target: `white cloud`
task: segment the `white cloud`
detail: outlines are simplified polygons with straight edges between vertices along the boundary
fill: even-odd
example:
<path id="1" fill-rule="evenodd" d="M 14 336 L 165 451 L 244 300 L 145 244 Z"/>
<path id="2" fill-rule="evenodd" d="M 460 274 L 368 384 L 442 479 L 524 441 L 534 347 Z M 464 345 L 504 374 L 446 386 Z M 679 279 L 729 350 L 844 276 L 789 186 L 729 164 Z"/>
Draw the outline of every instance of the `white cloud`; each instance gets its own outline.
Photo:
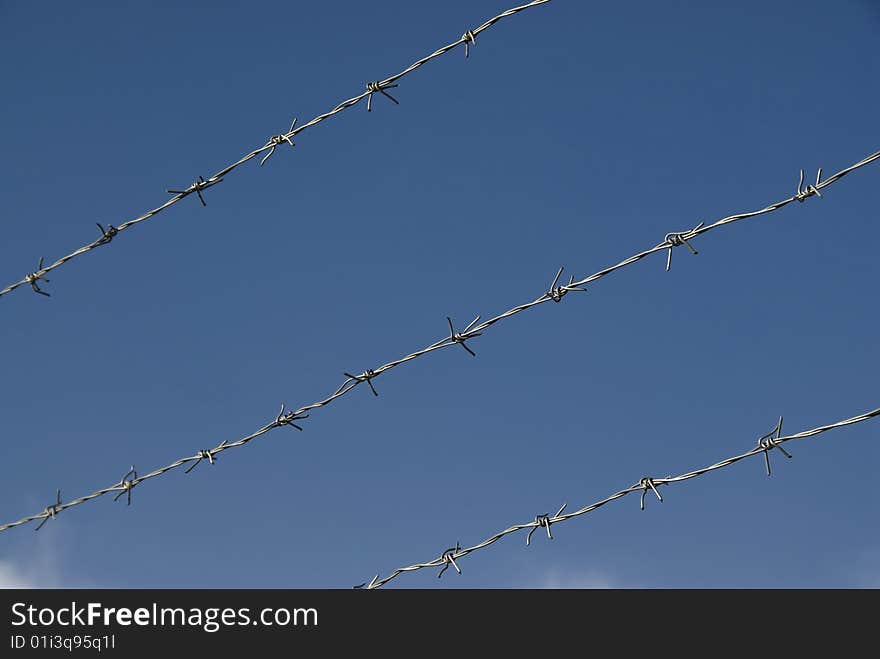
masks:
<path id="1" fill-rule="evenodd" d="M 52 570 L 47 570 L 47 566 L 43 566 L 32 563 L 5 560 L 0 562 L 0 589 L 25 588 L 51 588 L 60 586 L 56 573 Z"/>
<path id="2" fill-rule="evenodd" d="M 29 575 L 23 574 L 18 567 L 7 561 L 2 561 L 0 564 L 0 589 L 23 588 L 35 588 L 36 586 Z"/>
<path id="3" fill-rule="evenodd" d="M 847 563 L 850 567 L 852 583 L 848 586 L 858 588 L 880 588 L 880 548 L 876 547 L 872 547 L 858 551 L 854 559 Z"/>
<path id="4" fill-rule="evenodd" d="M 45 537 L 37 538 L 35 544 L 26 556 L 6 557 L 0 560 L 0 589 L 23 588 L 57 588 L 69 586 L 70 577 L 62 579 L 62 574 L 60 554 L 56 548 L 54 540 L 47 533 Z"/>
<path id="5" fill-rule="evenodd" d="M 616 587 L 613 578 L 609 575 L 599 570 L 574 571 L 555 568 L 544 573 L 538 580 L 537 588 L 552 589 L 606 589 Z"/>

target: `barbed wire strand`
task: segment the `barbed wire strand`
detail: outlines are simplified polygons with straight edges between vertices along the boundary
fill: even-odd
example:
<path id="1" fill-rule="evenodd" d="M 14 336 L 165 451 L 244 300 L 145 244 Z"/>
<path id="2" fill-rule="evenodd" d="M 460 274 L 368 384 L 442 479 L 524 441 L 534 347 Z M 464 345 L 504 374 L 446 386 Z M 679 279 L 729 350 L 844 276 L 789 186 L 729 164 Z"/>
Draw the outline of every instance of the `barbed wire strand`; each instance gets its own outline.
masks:
<path id="1" fill-rule="evenodd" d="M 310 411 L 327 406 L 337 399 L 348 394 L 361 384 L 367 384 L 373 394 L 379 396 L 372 380 L 384 373 L 413 360 L 441 349 L 460 346 L 472 356 L 476 355 L 466 342 L 479 337 L 495 324 L 529 309 L 551 301 L 559 302 L 571 291 L 586 291 L 586 285 L 657 252 L 684 245 L 695 251 L 688 241 L 701 234 L 736 221 L 760 216 L 778 210 L 795 201 L 803 201 L 851 172 L 880 158 L 878 151 L 823 181 L 818 176 L 815 184 L 803 188 L 803 170 L 795 195 L 769 205 L 760 210 L 724 217 L 711 224 L 700 223 L 691 230 L 666 234 L 663 242 L 577 281 L 572 274 L 567 284 L 559 284 L 564 268 L 558 270 L 547 291 L 534 300 L 514 307 L 481 323 L 479 315 L 460 331 L 456 331 L 451 318 L 447 317 L 449 334 L 425 347 L 376 368 L 366 370 L 359 374 L 344 372 L 346 378 L 332 394 L 323 399 L 286 413 L 284 404 L 274 420 L 256 431 L 234 442 L 224 441 L 214 448 L 201 450 L 195 455 L 182 458 L 170 464 L 143 475 L 137 475 L 133 466 L 128 474 L 119 482 L 69 502 L 59 502 L 41 512 L 0 526 L 0 532 L 36 520 L 44 520 L 66 509 L 92 500 L 112 492 L 124 492 L 130 496 L 133 487 L 187 464 L 205 459 L 211 464 L 219 453 L 242 446 L 278 427 L 291 426 L 298 430 L 304 430 L 297 422 L 308 418 Z M 667 271 L 671 261 L 667 255 Z"/>
<path id="2" fill-rule="evenodd" d="M 598 501 L 572 512 L 564 513 L 567 504 L 563 505 L 555 515 L 539 514 L 532 521 L 514 525 L 489 537 L 472 547 L 462 548 L 458 542 L 455 547 L 444 550 L 439 557 L 427 562 L 397 568 L 387 576 L 380 579 L 378 573 L 371 581 L 360 584 L 354 589 L 374 589 L 379 588 L 403 574 L 428 568 L 441 567 L 438 579 L 451 564 L 460 575 L 462 571 L 457 561 L 477 551 L 487 548 L 506 536 L 528 529 L 526 544 L 530 544 L 532 533 L 541 527 L 545 528 L 549 539 L 553 539 L 550 529 L 552 525 L 585 515 L 611 502 L 636 492 L 641 494 L 640 509 L 645 510 L 645 496 L 651 491 L 661 503 L 664 499 L 658 490 L 659 486 L 686 481 L 730 466 L 745 459 L 763 454 L 767 465 L 767 475 L 770 476 L 769 461 L 769 452 L 776 447 L 788 457 L 793 457 L 782 448 L 783 443 L 814 436 L 835 429 L 865 421 L 880 415 L 880 407 L 869 412 L 837 422 L 788 436 L 781 436 L 782 418 L 773 430 L 758 439 L 757 445 L 749 451 L 720 461 L 708 466 L 679 475 L 661 478 L 644 477 L 634 484 Z"/>
<path id="3" fill-rule="evenodd" d="M 297 127 L 295 118 L 288 132 L 270 137 L 265 145 L 254 149 L 234 162 L 224 167 L 206 179 L 201 176 L 186 188 L 168 190 L 173 196 L 161 205 L 117 226 L 109 225 L 107 231 L 99 224 L 102 235 L 94 241 L 85 245 L 45 266 L 41 258 L 37 269 L 18 281 L 0 290 L 1 297 L 24 285 L 30 285 L 34 292 L 49 297 L 48 293 L 39 288 L 38 281 L 48 281 L 44 276 L 76 257 L 108 244 L 120 233 L 155 216 L 195 192 L 203 206 L 207 205 L 202 192 L 222 181 L 223 177 L 249 161 L 263 154 L 260 165 L 264 164 L 277 148 L 285 143 L 294 146 L 293 138 L 303 131 L 367 99 L 367 110 L 372 112 L 372 98 L 374 93 L 380 93 L 396 103 L 400 103 L 386 91 L 398 86 L 397 81 L 434 59 L 464 45 L 466 57 L 469 57 L 470 47 L 474 45 L 476 37 L 503 19 L 534 7 L 548 3 L 552 0 L 534 0 L 526 4 L 511 8 L 488 20 L 478 27 L 467 31 L 457 40 L 416 61 L 400 72 L 385 79 L 366 83 L 366 91 L 358 95 L 343 101 L 330 110 Z"/>

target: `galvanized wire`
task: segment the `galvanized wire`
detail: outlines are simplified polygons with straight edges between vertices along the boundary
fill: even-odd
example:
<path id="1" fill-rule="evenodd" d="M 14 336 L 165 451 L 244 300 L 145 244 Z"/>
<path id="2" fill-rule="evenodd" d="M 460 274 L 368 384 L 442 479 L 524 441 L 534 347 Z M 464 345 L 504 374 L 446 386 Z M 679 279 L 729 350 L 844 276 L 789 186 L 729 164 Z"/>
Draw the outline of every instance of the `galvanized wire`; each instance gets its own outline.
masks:
<path id="1" fill-rule="evenodd" d="M 284 404 L 274 419 L 253 433 L 231 443 L 224 441 L 211 449 L 203 449 L 192 455 L 140 476 L 131 468 L 120 481 L 80 498 L 67 502 L 58 501 L 43 511 L 0 526 L 0 532 L 36 520 L 44 520 L 66 509 L 92 500 L 112 492 L 125 493 L 129 502 L 132 488 L 146 481 L 160 476 L 181 466 L 206 460 L 212 465 L 217 455 L 227 450 L 240 447 L 278 427 L 289 426 L 302 431 L 300 422 L 308 418 L 311 411 L 328 405 L 337 399 L 348 394 L 361 384 L 366 384 L 375 396 L 379 394 L 372 381 L 384 373 L 415 359 L 442 349 L 459 346 L 472 356 L 477 356 L 467 342 L 482 336 L 489 328 L 505 319 L 550 301 L 559 302 L 570 292 L 585 291 L 588 284 L 659 251 L 670 250 L 679 245 L 686 245 L 695 251 L 688 241 L 703 233 L 739 220 L 756 217 L 778 210 L 795 201 L 802 201 L 810 196 L 820 196 L 818 192 L 847 174 L 880 158 L 878 151 L 823 181 L 817 180 L 815 184 L 803 189 L 803 171 L 795 195 L 769 205 L 757 211 L 728 216 L 708 225 L 701 223 L 691 230 L 666 234 L 663 242 L 577 281 L 570 275 L 568 283 L 560 284 L 563 268 L 558 270 L 548 289 L 534 300 L 519 305 L 480 323 L 480 316 L 476 317 L 460 331 L 456 331 L 453 321 L 447 316 L 449 334 L 421 349 L 375 368 L 367 369 L 361 373 L 344 372 L 346 378 L 332 394 L 320 400 L 286 413 Z"/>
<path id="2" fill-rule="evenodd" d="M 297 127 L 295 118 L 288 132 L 272 136 L 263 146 L 254 149 L 234 162 L 224 167 L 206 179 L 201 177 L 185 188 L 167 190 L 173 196 L 161 205 L 138 216 L 115 226 L 110 224 L 106 231 L 99 223 L 102 236 L 45 266 L 41 257 L 37 269 L 18 281 L 0 290 L 1 297 L 24 285 L 30 285 L 34 292 L 49 297 L 49 293 L 40 288 L 39 281 L 47 282 L 45 275 L 78 256 L 110 243 L 120 233 L 149 219 L 194 193 L 203 206 L 207 205 L 202 192 L 222 181 L 224 177 L 245 163 L 261 155 L 261 167 L 278 147 L 287 144 L 294 147 L 293 138 L 303 131 L 367 99 L 367 111 L 372 111 L 373 93 L 380 93 L 395 103 L 400 104 L 387 90 L 398 86 L 397 81 L 430 61 L 464 45 L 467 58 L 477 36 L 503 19 L 528 9 L 548 3 L 552 0 L 534 0 L 526 4 L 509 9 L 488 20 L 477 28 L 465 31 L 461 37 L 413 63 L 400 72 L 385 79 L 366 83 L 366 91 L 340 103 L 330 110 Z"/>
<path id="3" fill-rule="evenodd" d="M 451 566 L 461 575 L 462 571 L 457 562 L 471 553 L 487 548 L 506 536 L 528 529 L 526 544 L 530 544 L 532 534 L 539 528 L 544 528 L 552 541 L 551 526 L 590 513 L 611 502 L 633 493 L 640 492 L 640 509 L 645 510 L 645 496 L 650 492 L 662 502 L 663 498 L 657 487 L 689 480 L 727 467 L 740 461 L 762 454 L 766 461 L 768 477 L 770 475 L 769 452 L 775 447 L 788 457 L 793 457 L 781 447 L 784 443 L 817 435 L 838 428 L 862 422 L 880 415 L 880 407 L 871 411 L 844 420 L 786 436 L 781 436 L 782 418 L 772 432 L 758 438 L 756 446 L 751 450 L 720 461 L 708 466 L 690 471 L 678 476 L 658 477 L 642 477 L 635 484 L 618 491 L 603 499 L 568 513 L 563 513 L 568 504 L 564 504 L 555 515 L 543 514 L 537 515 L 532 521 L 513 525 L 491 536 L 471 547 L 462 548 L 459 543 L 443 551 L 440 556 L 430 561 L 397 568 L 380 580 L 378 573 L 371 581 L 359 585 L 354 588 L 376 589 L 407 572 L 439 567 L 438 578 Z"/>

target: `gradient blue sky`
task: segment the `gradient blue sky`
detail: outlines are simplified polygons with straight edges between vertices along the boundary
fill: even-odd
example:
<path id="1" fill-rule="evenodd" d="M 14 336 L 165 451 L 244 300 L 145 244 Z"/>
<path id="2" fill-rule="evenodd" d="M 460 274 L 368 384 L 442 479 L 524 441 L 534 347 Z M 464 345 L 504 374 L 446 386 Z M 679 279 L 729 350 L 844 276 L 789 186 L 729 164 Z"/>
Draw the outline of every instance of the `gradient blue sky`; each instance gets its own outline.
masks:
<path id="1" fill-rule="evenodd" d="M 579 278 L 660 241 L 664 234 L 791 195 L 800 169 L 837 171 L 878 149 L 880 5 L 873 0 L 607 3 L 559 0 L 509 19 L 479 37 L 468 61 L 460 51 L 426 65 L 395 89 L 400 107 L 378 97 L 369 115 L 362 104 L 306 132 L 261 168 L 254 161 L 206 193 L 207 209 L 192 198 L 50 275 L 49 299 L 22 289 L 0 300 L 2 459 L 0 517 L 4 523 L 45 508 L 59 486 L 68 499 L 114 483 L 133 462 L 141 473 L 261 427 L 283 402 L 294 407 L 319 399 L 339 385 L 342 371 L 362 372 L 442 337 L 446 320 L 489 316 L 541 294 L 561 264 Z M 674 474 L 746 450 L 784 414 L 790 433 L 877 408 L 877 164 L 846 177 L 817 199 L 698 238 L 699 256 L 677 250 L 669 274 L 660 253 L 554 305 L 545 305 L 499 325 L 472 343 L 477 359 L 455 349 L 427 356 L 376 380 L 379 399 L 364 388 L 311 416 L 303 433 L 279 430 L 185 476 L 182 470 L 136 488 L 130 509 L 108 497 L 64 512 L 35 534 L 30 525 L 0 534 L 0 583 L 124 587 L 346 587 L 558 508 L 587 504 L 648 475 Z M 0 3 L 2 198 L 1 284 L 96 237 L 95 222 L 118 224 L 167 199 L 164 191 L 206 176 L 286 128 L 294 115 L 305 121 L 512 5 L 497 1 L 394 2 Z M 876 513 L 877 421 L 791 445 L 792 461 L 776 458 L 770 480 L 759 459 L 665 490 L 665 503 L 626 498 L 524 546 L 524 533 L 462 560 L 463 575 L 426 570 L 394 581 L 395 587 L 690 586 L 880 586 L 880 528 Z"/>

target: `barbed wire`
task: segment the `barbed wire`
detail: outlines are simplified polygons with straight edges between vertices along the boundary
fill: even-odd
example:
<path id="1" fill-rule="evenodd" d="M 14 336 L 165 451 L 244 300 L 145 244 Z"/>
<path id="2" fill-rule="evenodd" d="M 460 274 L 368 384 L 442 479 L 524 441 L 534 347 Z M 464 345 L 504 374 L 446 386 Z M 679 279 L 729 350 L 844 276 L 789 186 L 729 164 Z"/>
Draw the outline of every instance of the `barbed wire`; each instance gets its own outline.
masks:
<path id="1" fill-rule="evenodd" d="M 375 368 L 369 368 L 360 373 L 344 372 L 345 380 L 332 394 L 323 399 L 286 413 L 284 403 L 273 420 L 256 431 L 234 442 L 225 441 L 211 449 L 205 449 L 141 476 L 137 476 L 133 466 L 119 482 L 69 502 L 62 502 L 59 494 L 58 501 L 41 512 L 0 526 L 0 532 L 36 520 L 45 520 L 68 508 L 82 504 L 112 492 L 126 493 L 129 504 L 132 490 L 135 486 L 192 462 L 196 464 L 205 459 L 212 465 L 217 455 L 227 450 L 240 447 L 276 428 L 288 425 L 302 432 L 302 425 L 295 422 L 307 419 L 310 411 L 327 406 L 337 399 L 348 394 L 361 384 L 367 384 L 373 395 L 378 396 L 373 380 L 384 373 L 413 360 L 441 349 L 460 346 L 473 357 L 477 355 L 466 342 L 482 336 L 484 332 L 497 323 L 532 308 L 551 301 L 559 303 L 569 292 L 586 292 L 585 285 L 632 264 L 656 252 L 667 250 L 667 271 L 670 265 L 671 252 L 675 246 L 685 245 L 697 253 L 689 241 L 701 234 L 736 221 L 760 216 L 778 210 L 795 201 L 802 201 L 811 196 L 820 196 L 818 191 L 837 181 L 847 174 L 880 158 L 878 151 L 822 181 L 818 175 L 815 183 L 803 189 L 803 169 L 795 194 L 758 210 L 724 217 L 710 224 L 700 223 L 691 230 L 667 233 L 663 241 L 624 260 L 577 281 L 570 274 L 568 284 L 559 284 L 564 268 L 560 267 L 547 290 L 533 301 L 518 305 L 481 323 L 479 314 L 460 331 L 456 331 L 453 321 L 447 316 L 449 334 L 421 349 Z"/>
<path id="2" fill-rule="evenodd" d="M 187 187 L 180 189 L 168 189 L 174 196 L 159 206 L 116 226 L 109 225 L 107 231 L 98 223 L 102 236 L 45 266 L 41 256 L 37 269 L 18 281 L 0 290 L 1 297 L 28 283 L 34 292 L 49 297 L 49 293 L 39 287 L 39 281 L 48 282 L 45 275 L 73 259 L 102 246 L 110 244 L 115 237 L 124 231 L 153 217 L 192 194 L 196 195 L 203 206 L 207 205 L 202 193 L 207 189 L 221 182 L 225 176 L 252 159 L 264 154 L 260 162 L 261 167 L 275 152 L 276 148 L 285 144 L 295 146 L 293 138 L 303 131 L 367 99 L 367 112 L 372 112 L 373 95 L 378 92 L 399 105 L 399 101 L 386 90 L 398 87 L 398 81 L 430 61 L 464 45 L 465 57 L 469 58 L 470 48 L 475 45 L 477 36 L 503 19 L 534 7 L 548 3 L 552 0 L 534 0 L 525 4 L 511 8 L 489 19 L 477 28 L 466 30 L 460 38 L 416 61 L 400 72 L 385 79 L 366 83 L 366 91 L 341 102 L 332 109 L 297 127 L 295 117 L 288 132 L 271 136 L 263 146 L 254 149 L 234 162 L 224 167 L 206 179 L 201 176 Z"/>
<path id="3" fill-rule="evenodd" d="M 371 581 L 360 584 L 354 589 L 377 589 L 405 573 L 430 568 L 441 567 L 437 575 L 439 579 L 450 565 L 461 575 L 462 571 L 457 561 L 474 552 L 487 548 L 506 536 L 528 529 L 526 545 L 530 544 L 532 534 L 540 528 L 544 528 L 549 539 L 553 540 L 550 526 L 590 513 L 611 502 L 633 493 L 640 492 L 640 509 L 645 511 L 645 498 L 650 490 L 662 504 L 663 498 L 658 489 L 659 486 L 686 481 L 730 466 L 740 461 L 762 454 L 765 459 L 767 475 L 771 474 L 769 453 L 774 448 L 779 449 L 787 458 L 793 458 L 781 445 L 786 442 L 813 436 L 838 428 L 862 422 L 880 415 L 880 407 L 871 411 L 844 420 L 786 436 L 781 436 L 782 422 L 781 416 L 774 430 L 758 438 L 756 446 L 747 452 L 724 459 L 711 465 L 676 476 L 660 478 L 644 476 L 636 483 L 609 496 L 573 512 L 565 513 L 567 502 L 552 516 L 546 513 L 536 515 L 532 521 L 514 525 L 489 537 L 472 547 L 462 548 L 459 543 L 443 551 L 439 557 L 427 562 L 397 568 L 387 576 L 380 579 L 378 573 Z"/>

